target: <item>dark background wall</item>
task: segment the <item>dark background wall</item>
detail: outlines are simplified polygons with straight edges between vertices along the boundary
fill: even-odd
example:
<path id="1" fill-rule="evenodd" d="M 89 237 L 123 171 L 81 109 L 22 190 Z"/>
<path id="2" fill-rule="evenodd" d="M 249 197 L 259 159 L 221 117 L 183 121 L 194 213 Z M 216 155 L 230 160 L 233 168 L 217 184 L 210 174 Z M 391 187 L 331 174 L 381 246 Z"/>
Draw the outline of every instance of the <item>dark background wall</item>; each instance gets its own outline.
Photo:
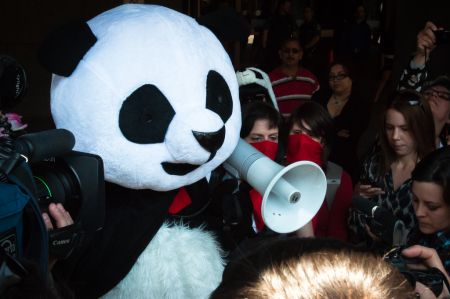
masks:
<path id="1" fill-rule="evenodd" d="M 30 124 L 29 131 L 38 131 L 50 128 L 54 125 L 51 119 L 49 105 L 49 95 L 51 75 L 40 66 L 36 59 L 36 52 L 44 36 L 58 26 L 71 20 L 81 18 L 87 20 L 106 10 L 121 4 L 124 1 L 116 0 L 93 0 L 64 1 L 48 0 L 16 0 L 14 1 L 0 1 L 0 24 L 1 28 L 0 49 L 0 54 L 7 54 L 17 59 L 26 70 L 28 77 L 28 89 L 24 100 L 13 109 L 24 116 L 24 121 Z M 431 20 L 450 30 L 450 0 L 435 0 L 431 1 L 417 0 L 387 0 L 391 6 L 395 8 L 395 20 L 392 24 L 391 29 L 394 33 L 396 59 L 394 65 L 394 81 L 396 81 L 402 69 L 407 63 L 415 47 L 415 41 L 417 33 L 424 25 L 427 20 Z M 437 48 L 431 58 L 432 75 L 450 73 L 450 45 Z M 195 15 L 197 11 L 199 2 L 193 0 L 159 1 L 141 0 L 140 2 L 159 4 L 184 12 L 190 11 L 191 15 Z M 331 1 L 323 0 L 312 1 L 323 10 L 327 8 Z M 296 5 L 301 6 L 309 1 L 296 0 Z M 340 3 L 347 2 L 334 0 L 332 5 L 336 5 L 335 1 Z"/>
<path id="2" fill-rule="evenodd" d="M 415 50 L 416 37 L 418 32 L 422 29 L 427 21 L 431 21 L 438 25 L 450 30 L 450 1 L 446 0 L 435 0 L 431 1 L 421 0 L 389 0 L 397 2 L 396 13 L 397 18 L 395 28 L 395 55 L 396 59 L 394 65 L 394 70 L 393 74 L 395 79 L 399 77 L 403 68 L 408 62 L 412 54 Z M 450 44 L 437 47 L 432 53 L 430 59 L 430 77 L 434 77 L 441 74 L 446 74 L 450 75 Z"/>
<path id="3" fill-rule="evenodd" d="M 115 0 L 105 0 L 101 1 L 95 0 L 60 1 L 52 0 L 16 0 L 14 1 L 0 1 L 0 26 L 1 30 L 0 47 L 0 54 L 9 55 L 16 59 L 26 70 L 28 82 L 27 92 L 21 103 L 16 106 L 12 110 L 23 115 L 24 119 L 29 125 L 29 132 L 39 131 L 54 127 L 50 116 L 49 97 L 51 74 L 41 67 L 36 58 L 36 52 L 44 36 L 57 27 L 71 20 L 80 19 L 88 20 L 100 13 L 123 3 L 123 1 Z M 184 4 L 180 1 L 145 1 L 146 3 L 159 4 L 181 11 Z"/>

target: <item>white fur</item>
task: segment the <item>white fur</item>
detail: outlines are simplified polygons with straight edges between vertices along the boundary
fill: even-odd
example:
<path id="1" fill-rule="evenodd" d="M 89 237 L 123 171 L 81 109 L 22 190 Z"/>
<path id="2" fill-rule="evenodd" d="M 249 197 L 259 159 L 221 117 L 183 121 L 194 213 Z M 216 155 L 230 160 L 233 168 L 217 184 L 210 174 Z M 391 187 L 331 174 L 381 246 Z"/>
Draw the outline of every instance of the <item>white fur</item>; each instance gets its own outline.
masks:
<path id="1" fill-rule="evenodd" d="M 229 157 L 237 144 L 241 122 L 237 80 L 230 59 L 221 44 L 213 34 L 190 17 L 164 7 L 149 5 L 126 4 L 115 8 L 99 15 L 87 23 L 98 40 L 85 55 L 71 75 L 67 78 L 54 75 L 51 90 L 51 110 L 57 127 L 70 130 L 76 137 L 76 150 L 100 155 L 104 161 L 105 179 L 128 188 L 167 191 L 191 184 L 206 176 Z M 171 104 L 176 114 L 169 127 L 163 144 L 136 144 L 124 138 L 118 123 L 120 109 L 124 101 L 131 93 L 144 84 L 152 84 L 158 87 Z M 207 75 L 210 70 L 218 72 L 226 81 L 233 99 L 233 113 L 225 125 L 218 115 L 205 108 Z M 215 132 L 224 125 L 226 129 L 225 141 L 212 160 L 208 161 L 209 153 L 200 146 L 191 131 Z M 201 166 L 184 176 L 168 175 L 161 166 L 161 162 L 185 163 Z"/>
<path id="2" fill-rule="evenodd" d="M 197 299 L 208 298 L 212 291 L 220 284 L 224 265 L 218 245 L 211 234 L 201 229 L 189 229 L 182 225 L 169 226 L 164 224 L 147 247 L 142 253 L 128 275 L 113 289 L 101 298 L 128 299 L 134 298 L 177 299 Z"/>

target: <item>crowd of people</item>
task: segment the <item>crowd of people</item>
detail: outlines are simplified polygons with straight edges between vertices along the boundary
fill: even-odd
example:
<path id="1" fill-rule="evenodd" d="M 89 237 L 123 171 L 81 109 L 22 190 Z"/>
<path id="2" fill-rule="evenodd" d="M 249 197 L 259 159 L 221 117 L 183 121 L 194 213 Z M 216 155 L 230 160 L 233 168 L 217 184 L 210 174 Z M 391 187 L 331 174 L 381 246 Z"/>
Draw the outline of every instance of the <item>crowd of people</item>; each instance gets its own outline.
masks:
<path id="1" fill-rule="evenodd" d="M 275 31 L 283 30 L 281 24 L 285 24 L 283 39 L 278 41 L 278 63 L 268 73 L 276 100 L 255 98 L 256 103 L 243 103 L 243 129 L 241 137 L 270 158 L 283 165 L 305 160 L 317 163 L 327 176 L 327 194 L 319 211 L 309 223 L 295 233 L 280 237 L 265 226 L 261 214 L 261 195 L 251 189 L 246 200 L 242 199 L 247 205 L 247 229 L 253 234 L 239 234 L 235 236 L 230 263 L 225 272 L 223 281 L 212 298 L 289 298 L 307 286 L 309 290 L 319 288 L 318 283 L 310 285 L 297 277 L 319 276 L 328 271 L 322 259 L 314 266 L 315 257 L 334 259 L 336 252 L 320 240 L 324 237 L 343 241 L 352 258 L 345 253 L 340 260 L 352 259 L 345 267 L 351 267 L 351 263 L 359 264 L 355 248 L 383 255 L 393 247 L 401 248 L 404 258 L 421 257 L 424 266 L 439 268 L 444 280 L 448 280 L 450 260 L 450 208 L 447 192 L 450 173 L 447 124 L 450 117 L 450 78 L 444 75 L 430 79 L 426 71 L 429 55 L 436 46 L 435 31 L 441 29 L 429 21 L 417 36 L 417 50 L 401 76 L 396 92 L 390 95 L 382 111 L 375 135 L 367 153 L 359 155 L 358 147 L 362 135 L 368 127 L 371 112 L 370 101 L 365 100 L 357 87 L 358 78 L 353 76 L 350 65 L 344 60 L 330 62 L 328 70 L 328 86 L 321 86 L 316 76 L 302 64 L 304 58 L 310 56 L 320 38 L 316 33 L 321 28 L 313 19 L 313 11 L 309 6 L 305 10 L 305 20 L 300 37 L 290 26 L 289 1 L 280 1 L 277 17 L 271 21 L 279 20 Z M 335 50 L 358 59 L 368 52 L 370 29 L 364 19 L 364 7 L 358 7 L 350 30 L 341 33 L 342 42 Z M 404 286 L 404 290 L 385 285 L 383 270 L 377 269 L 380 281 L 370 281 L 378 286 L 384 285 L 383 295 L 375 295 L 377 291 L 371 290 L 371 295 L 356 293 L 365 287 L 347 286 L 345 290 L 366 298 L 412 298 L 419 293 L 425 298 L 449 296 L 446 287 L 432 293 L 429 286 L 423 287 L 420 282 L 415 283 L 416 293 L 398 281 L 394 284 Z M 353 197 L 359 197 L 387 213 L 376 228 L 370 221 L 371 215 L 363 215 L 352 206 Z M 353 298 L 351 294 L 327 293 L 332 286 L 326 285 L 316 292 L 329 299 L 335 296 Z M 379 267 L 387 266 L 378 255 L 373 262 L 371 255 L 364 252 L 364 263 L 372 262 Z M 311 253 L 303 248 L 301 242 L 316 242 L 323 245 Z M 249 252 L 236 258 L 234 250 L 240 252 L 245 249 Z M 290 254 L 282 255 L 278 250 L 290 252 L 291 247 L 296 260 Z M 251 239 L 258 240 L 256 245 L 248 246 Z M 387 240 L 379 232 L 390 234 Z M 278 289 L 277 280 L 285 289 Z M 260 242 L 260 238 L 267 238 L 265 242 Z M 365 264 L 366 269 L 375 267 Z M 387 274 L 393 280 L 395 275 Z"/>
<path id="2" fill-rule="evenodd" d="M 263 37 L 267 64 L 271 69 L 265 77 L 269 83 L 262 94 L 242 97 L 242 124 L 240 137 L 276 163 L 286 166 L 299 161 L 315 162 L 325 173 L 327 180 L 327 192 L 318 213 L 304 226 L 289 234 L 277 234 L 267 226 L 262 215 L 262 195 L 246 182 L 235 177 L 221 166 L 214 171 L 215 184 L 210 186 L 212 201 L 206 210 L 207 228 L 215 232 L 228 260 L 221 285 L 212 293 L 211 298 L 417 298 L 417 293 L 423 298 L 448 298 L 450 274 L 450 155 L 448 125 L 450 117 L 450 78 L 444 75 L 430 79 L 427 73 L 427 61 L 436 44 L 435 31 L 440 29 L 429 21 L 417 36 L 417 51 L 403 72 L 397 91 L 390 96 L 381 116 L 376 135 L 368 153 L 361 158 L 358 153 L 358 145 L 370 119 L 370 106 L 357 89 L 357 79 L 346 61 L 331 61 L 328 70 L 328 85 L 321 86 L 318 78 L 301 63 L 310 60 L 320 40 L 320 26 L 314 18 L 314 12 L 310 6 L 304 9 L 304 22 L 299 29 L 289 13 L 291 1 L 280 1 L 276 15 L 268 25 Z M 342 33 L 336 50 L 342 56 L 360 57 L 368 53 L 370 29 L 365 21 L 364 8 L 360 6 L 356 9 L 354 22 Z M 383 256 L 393 248 L 400 250 L 399 259 L 415 258 L 420 260 L 423 273 L 430 269 L 437 269 L 441 276 L 440 288 L 434 289 L 412 274 L 403 276 L 405 269 Z M 369 204 L 383 209 L 391 219 L 375 229 L 370 221 L 373 216 L 361 213 L 352 206 L 352 199 L 357 195 Z M 73 220 L 61 204 L 51 204 L 43 217 L 48 230 L 53 229 L 53 223 L 59 228 L 72 224 Z M 379 235 L 380 231 L 396 235 L 388 242 Z M 399 232 L 389 225 L 400 222 L 404 228 Z M 51 259 L 51 267 L 56 263 L 57 259 Z"/>

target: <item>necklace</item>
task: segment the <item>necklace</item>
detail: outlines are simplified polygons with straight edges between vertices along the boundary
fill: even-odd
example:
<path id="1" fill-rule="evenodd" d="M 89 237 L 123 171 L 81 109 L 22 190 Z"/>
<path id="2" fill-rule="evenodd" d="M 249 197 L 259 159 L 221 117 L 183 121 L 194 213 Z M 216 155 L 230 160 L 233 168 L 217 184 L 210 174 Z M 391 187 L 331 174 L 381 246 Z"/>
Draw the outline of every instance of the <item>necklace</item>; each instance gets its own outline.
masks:
<path id="1" fill-rule="evenodd" d="M 341 100 L 339 100 L 333 93 L 332 98 L 332 103 L 337 106 L 343 106 L 346 102 L 348 98 L 349 97 L 346 97 Z"/>

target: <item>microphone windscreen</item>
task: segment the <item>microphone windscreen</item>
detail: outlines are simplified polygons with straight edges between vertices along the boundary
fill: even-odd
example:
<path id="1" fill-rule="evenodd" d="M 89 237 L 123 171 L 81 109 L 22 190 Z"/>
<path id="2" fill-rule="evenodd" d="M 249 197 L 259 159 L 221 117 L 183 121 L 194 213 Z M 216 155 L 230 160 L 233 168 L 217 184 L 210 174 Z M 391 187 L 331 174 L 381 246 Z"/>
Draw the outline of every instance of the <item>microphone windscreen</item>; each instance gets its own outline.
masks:
<path id="1" fill-rule="evenodd" d="M 54 129 L 36 133 L 32 133 L 20 136 L 15 142 L 16 150 L 21 154 L 26 155 L 31 162 L 38 162 L 50 157 L 56 157 L 67 153 L 72 150 L 75 144 L 75 137 L 71 132 L 65 129 Z"/>

